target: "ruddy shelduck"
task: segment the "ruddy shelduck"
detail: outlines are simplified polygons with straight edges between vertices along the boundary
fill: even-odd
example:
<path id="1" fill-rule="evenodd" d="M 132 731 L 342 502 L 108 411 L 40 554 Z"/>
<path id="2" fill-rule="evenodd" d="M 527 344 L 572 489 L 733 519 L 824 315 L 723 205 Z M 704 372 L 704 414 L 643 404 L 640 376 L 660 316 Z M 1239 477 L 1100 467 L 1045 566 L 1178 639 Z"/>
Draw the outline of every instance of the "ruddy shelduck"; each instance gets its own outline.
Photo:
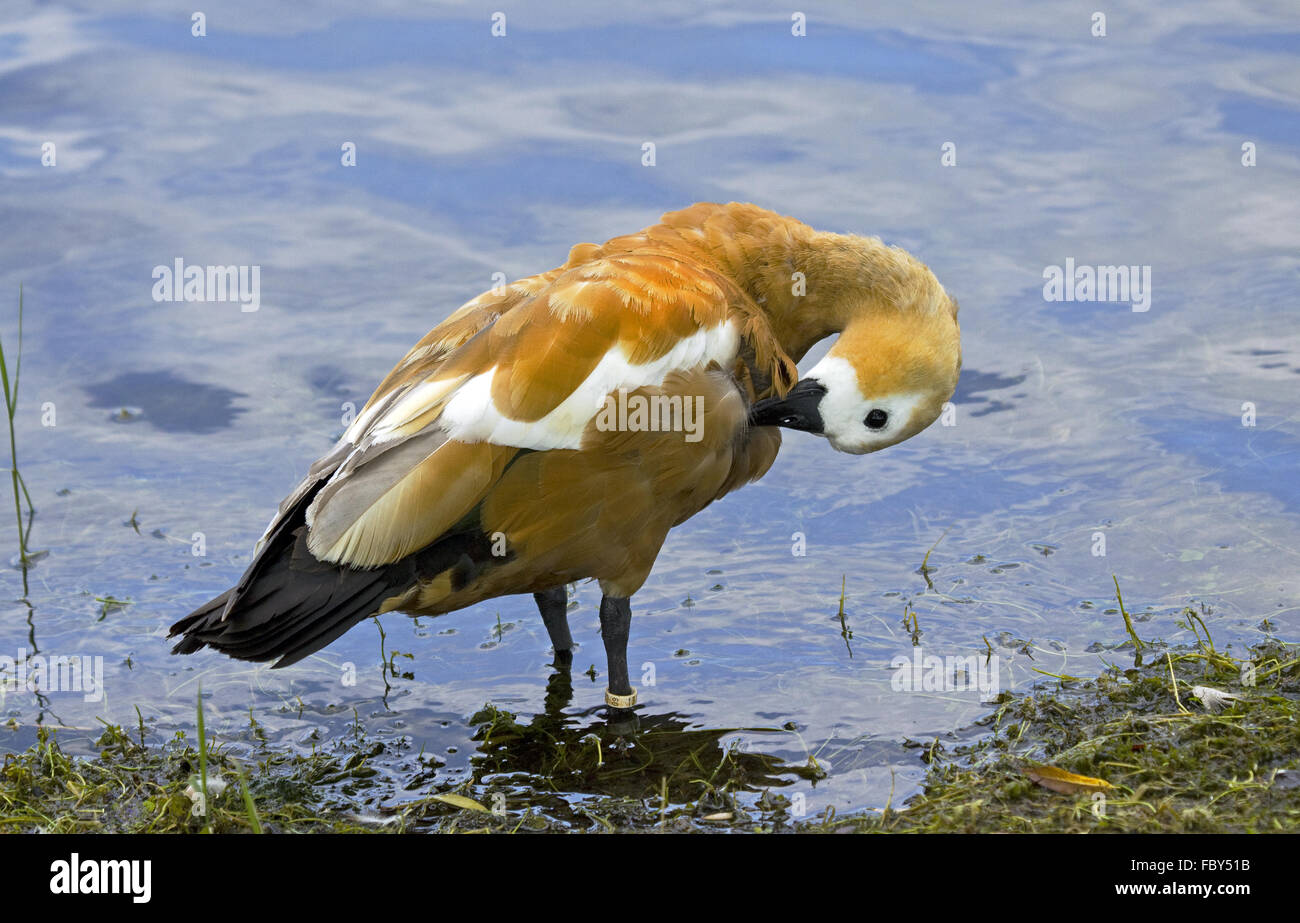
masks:
<path id="1" fill-rule="evenodd" d="M 477 296 L 433 329 L 390 372 L 332 450 L 313 465 L 273 518 L 238 584 L 171 626 L 179 654 L 210 647 L 236 658 L 287 666 L 321 649 L 364 618 L 394 610 L 436 616 L 506 594 L 533 593 L 561 668 L 569 666 L 573 642 L 567 622 L 567 584 L 596 579 L 603 594 L 599 614 L 608 667 L 606 702 L 616 710 L 636 704 L 626 665 L 631 597 L 644 583 L 670 529 L 768 470 L 780 446 L 779 426 L 821 435 L 838 451 L 862 455 L 898 443 L 931 425 L 954 390 L 961 365 L 957 305 L 924 264 L 880 239 L 823 232 L 753 205 L 698 203 L 637 233 L 573 247 L 564 265 Z M 795 365 L 815 343 L 839 333 L 825 357 L 799 382 Z"/>

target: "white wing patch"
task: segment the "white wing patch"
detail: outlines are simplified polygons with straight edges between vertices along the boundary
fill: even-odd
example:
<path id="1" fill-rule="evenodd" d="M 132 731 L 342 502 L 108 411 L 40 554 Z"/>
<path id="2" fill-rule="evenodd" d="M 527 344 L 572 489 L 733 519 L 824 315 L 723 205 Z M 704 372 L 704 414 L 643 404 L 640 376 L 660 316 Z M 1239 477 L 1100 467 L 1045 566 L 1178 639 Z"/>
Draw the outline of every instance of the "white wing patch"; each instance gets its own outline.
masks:
<path id="1" fill-rule="evenodd" d="M 729 369 L 739 350 L 739 336 L 731 322 L 724 322 L 683 339 L 661 358 L 645 364 L 631 364 L 621 346 L 614 346 L 570 396 L 544 417 L 535 421 L 519 421 L 503 415 L 491 401 L 491 387 L 495 368 L 474 377 L 461 386 L 449 401 L 440 418 L 441 424 L 450 439 L 466 442 L 488 441 L 494 444 L 539 450 L 580 448 L 583 433 L 610 393 L 622 388 L 631 389 L 662 385 L 668 373 L 705 366 L 712 360 Z"/>
<path id="2" fill-rule="evenodd" d="M 621 346 L 615 345 L 602 358 L 586 379 L 558 406 L 538 421 L 521 421 L 503 415 L 490 398 L 494 368 L 466 380 L 463 376 L 421 383 L 390 394 L 357 417 L 331 453 L 333 463 L 325 485 L 333 485 L 370 470 L 371 456 L 379 460 L 419 435 L 401 431 L 441 402 L 446 401 L 435 425 L 448 439 L 465 443 L 488 442 L 497 445 L 539 450 L 581 448 L 582 437 L 590 421 L 599 413 L 608 395 L 619 390 L 661 386 L 670 373 L 703 367 L 713 361 L 729 369 L 738 355 L 740 339 L 737 329 L 728 321 L 686 337 L 659 359 L 643 364 L 631 363 Z M 320 496 L 307 509 L 305 517 L 309 530 L 315 526 Z M 317 481 L 309 476 L 300 489 Z M 280 520 L 277 514 L 267 532 Z M 427 425 L 420 432 L 430 433 Z"/>

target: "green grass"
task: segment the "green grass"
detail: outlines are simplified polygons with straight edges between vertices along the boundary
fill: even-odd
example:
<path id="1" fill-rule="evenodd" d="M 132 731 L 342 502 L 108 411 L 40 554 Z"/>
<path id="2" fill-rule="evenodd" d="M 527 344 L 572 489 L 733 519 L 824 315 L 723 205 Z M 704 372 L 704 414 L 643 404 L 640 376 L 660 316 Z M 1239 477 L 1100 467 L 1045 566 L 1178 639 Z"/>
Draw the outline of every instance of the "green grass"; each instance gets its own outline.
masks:
<path id="1" fill-rule="evenodd" d="M 64 754 L 53 732 L 43 728 L 31 749 L 7 756 L 0 770 L 0 831 L 197 833 L 298 832 L 748 831 L 843 832 L 1276 832 L 1300 830 L 1300 647 L 1275 640 L 1262 641 L 1240 659 L 1218 651 L 1206 634 L 1199 642 L 1134 667 L 1114 666 L 1095 679 L 1064 681 L 1023 694 L 1003 693 L 986 716 L 952 738 L 979 738 L 965 746 L 937 740 L 913 752 L 930 766 L 923 792 L 882 812 L 795 818 L 783 787 L 824 778 L 814 759 L 802 768 L 720 743 L 721 731 L 701 731 L 680 723 L 646 728 L 631 736 L 562 727 L 539 715 L 529 723 L 490 705 L 472 718 L 478 750 L 472 778 L 451 788 L 431 784 L 440 762 L 423 756 L 386 791 L 377 759 L 385 747 L 367 739 L 360 721 L 343 739 L 304 755 L 270 751 L 261 737 L 252 773 L 204 728 L 201 700 L 197 708 L 197 742 L 178 732 L 172 740 L 147 745 L 143 718 L 135 737 L 116 727 L 105 728 L 92 759 Z M 1110 783 L 1100 798 L 1089 790 L 1067 795 L 1036 785 L 1024 771 L 1044 764 Z M 1239 695 L 1219 712 L 1208 711 L 1192 694 L 1201 685 Z M 1240 683 L 1247 662 L 1254 671 L 1254 686 Z"/>
<path id="2" fill-rule="evenodd" d="M 35 512 L 28 489 L 18 467 L 15 428 L 22 353 L 22 336 L 24 305 L 23 290 L 20 285 L 18 316 L 17 346 L 14 356 L 14 368 L 11 376 L 2 338 L 0 338 L 0 382 L 3 386 L 3 393 L 9 434 L 11 465 L 11 480 L 19 544 L 19 561 L 22 573 L 24 600 L 28 595 L 28 568 L 31 558 L 28 549 L 28 541 Z M 24 500 L 27 508 L 27 523 L 24 527 L 22 506 Z"/>
<path id="3" fill-rule="evenodd" d="M 1275 639 L 1264 621 L 1265 638 L 1247 650 L 1220 651 L 1209 634 L 1206 609 L 1186 608 L 1177 624 L 1196 640 L 1180 647 L 1138 637 L 1116 586 L 1127 639 L 1112 649 L 1126 658 L 1090 680 L 1062 674 L 1023 693 L 1004 692 L 975 724 L 921 745 L 904 744 L 896 760 L 919 759 L 928 767 L 922 791 L 897 805 L 892 791 L 884 810 L 796 817 L 794 792 L 827 778 L 814 752 L 802 766 L 735 745 L 734 729 L 702 729 L 676 715 L 648 716 L 612 728 L 601 717 L 569 713 L 574 674 L 551 674 L 543 713 L 526 718 L 489 704 L 471 718 L 474 745 L 469 775 L 448 786 L 438 758 L 369 739 L 360 715 L 338 739 L 296 753 L 272 746 L 250 708 L 248 731 L 224 743 L 208 732 L 202 695 L 196 700 L 195 740 L 179 730 L 169 739 L 149 728 L 139 708 L 132 731 L 106 726 L 90 756 L 65 754 L 54 732 L 42 726 L 29 749 L 5 756 L 0 771 L 0 831 L 194 833 L 331 832 L 715 831 L 780 832 L 1293 832 L 1300 829 L 1300 645 Z M 1045 766 L 1102 781 L 1090 788 L 1061 791 L 1045 789 L 1025 772 Z M 745 729 L 750 740 L 786 741 L 794 727 Z M 385 671 L 395 664 L 380 635 Z M 919 634 L 914 610 L 909 610 L 910 629 Z"/>
<path id="4" fill-rule="evenodd" d="M 241 759 L 208 732 L 201 697 L 196 702 L 195 740 L 180 732 L 157 744 L 138 709 L 136 728 L 105 727 L 90 757 L 66 754 L 53 731 L 39 727 L 35 744 L 22 753 L 9 754 L 0 768 L 0 831 L 178 833 L 346 832 L 516 832 L 526 830 L 597 830 L 706 829 L 754 822 L 735 796 L 788 786 L 796 775 L 815 778 L 813 771 L 786 767 L 775 757 L 744 752 L 719 741 L 728 732 L 694 730 L 681 721 L 644 728 L 631 739 L 599 722 L 574 728 L 548 714 L 523 723 L 516 715 L 489 705 L 472 717 L 479 751 L 472 779 L 450 787 L 429 784 L 442 764 L 433 757 L 402 755 L 402 773 L 380 760 L 386 745 L 368 739 L 360 719 L 339 739 L 304 755 L 270 749 L 250 715 L 251 732 L 240 736 Z M 576 803 L 565 797 L 564 791 L 593 793 Z"/>
<path id="5" fill-rule="evenodd" d="M 354 777 L 363 760 L 349 766 L 338 756 L 322 752 L 306 756 L 267 753 L 249 782 L 243 765 L 219 746 L 196 746 L 181 733 L 161 745 L 143 746 L 116 726 L 106 728 L 96 743 L 95 758 L 73 757 L 62 750 L 53 731 L 39 728 L 37 743 L 22 753 L 8 755 L 0 772 L 0 831 L 168 833 L 361 832 L 367 829 L 340 803 L 329 803 L 323 792 L 324 783 Z"/>
<path id="6" fill-rule="evenodd" d="M 1259 643 L 1240 659 L 1216 651 L 1207 634 L 1195 645 L 1128 669 L 1115 666 L 1093 680 L 1060 682 L 1056 688 L 999 697 L 997 710 L 980 722 L 993 733 L 975 743 L 935 753 L 924 791 L 898 810 L 815 825 L 810 829 L 830 830 L 844 827 L 863 832 L 1126 832 L 1130 833 L 1293 832 L 1300 828 L 1300 646 L 1272 640 Z M 1101 792 L 1058 793 L 1035 784 L 1024 771 L 1042 764 L 1106 781 L 1114 788 Z M 1190 694 L 1199 685 L 1239 695 L 1223 711 L 1211 712 Z M 1185 624 L 1192 625 L 1201 617 L 1189 609 Z M 1241 684 L 1253 668 L 1255 686 Z"/>

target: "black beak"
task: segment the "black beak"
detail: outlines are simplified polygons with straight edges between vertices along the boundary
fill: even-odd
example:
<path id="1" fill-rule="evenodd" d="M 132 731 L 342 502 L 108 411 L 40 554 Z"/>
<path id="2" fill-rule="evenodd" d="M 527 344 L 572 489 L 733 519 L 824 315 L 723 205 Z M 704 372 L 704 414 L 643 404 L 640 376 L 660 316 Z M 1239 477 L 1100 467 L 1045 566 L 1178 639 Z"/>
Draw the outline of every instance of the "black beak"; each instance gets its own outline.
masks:
<path id="1" fill-rule="evenodd" d="M 805 379 L 797 383 L 784 398 L 770 398 L 759 401 L 750 408 L 749 421 L 751 426 L 777 426 L 819 434 L 823 434 L 823 421 L 818 410 L 819 404 L 828 389 L 816 379 Z"/>

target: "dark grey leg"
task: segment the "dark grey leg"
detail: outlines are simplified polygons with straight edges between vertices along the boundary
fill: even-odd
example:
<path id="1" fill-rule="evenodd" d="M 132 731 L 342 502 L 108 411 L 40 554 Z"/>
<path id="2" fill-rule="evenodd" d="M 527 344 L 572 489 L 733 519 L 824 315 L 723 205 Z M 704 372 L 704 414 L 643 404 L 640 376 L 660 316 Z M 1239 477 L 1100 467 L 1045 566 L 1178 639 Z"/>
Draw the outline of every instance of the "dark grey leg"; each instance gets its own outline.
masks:
<path id="1" fill-rule="evenodd" d="M 631 617 L 629 598 L 604 596 L 600 608 L 601 633 L 606 651 L 609 679 L 605 699 L 612 708 L 629 708 L 636 704 L 636 694 L 629 682 L 626 653 Z"/>
<path id="2" fill-rule="evenodd" d="M 533 594 L 554 649 L 558 665 L 567 666 L 571 663 L 573 642 L 567 620 L 567 612 L 568 600 L 566 587 L 562 586 Z"/>

